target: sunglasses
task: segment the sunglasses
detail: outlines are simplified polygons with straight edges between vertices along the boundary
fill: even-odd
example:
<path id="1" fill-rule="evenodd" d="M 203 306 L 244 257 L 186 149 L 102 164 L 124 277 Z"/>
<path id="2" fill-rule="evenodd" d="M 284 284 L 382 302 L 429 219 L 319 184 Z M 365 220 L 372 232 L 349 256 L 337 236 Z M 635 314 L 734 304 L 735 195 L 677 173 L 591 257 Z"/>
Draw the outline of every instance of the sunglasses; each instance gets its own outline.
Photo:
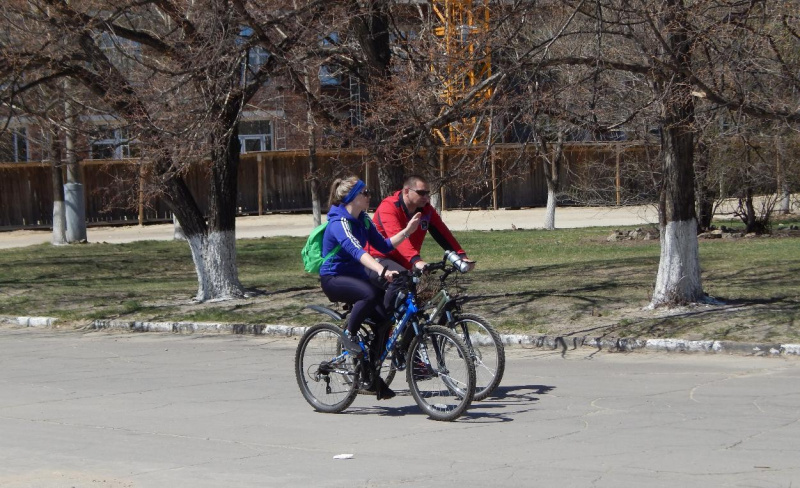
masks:
<path id="1" fill-rule="evenodd" d="M 431 192 L 428 190 L 424 190 L 410 189 L 408 190 L 416 192 L 419 196 L 423 197 L 428 196 Z"/>
<path id="2" fill-rule="evenodd" d="M 368 189 L 364 189 L 361 193 L 363 195 L 367 197 L 370 197 L 371 193 L 372 192 Z"/>

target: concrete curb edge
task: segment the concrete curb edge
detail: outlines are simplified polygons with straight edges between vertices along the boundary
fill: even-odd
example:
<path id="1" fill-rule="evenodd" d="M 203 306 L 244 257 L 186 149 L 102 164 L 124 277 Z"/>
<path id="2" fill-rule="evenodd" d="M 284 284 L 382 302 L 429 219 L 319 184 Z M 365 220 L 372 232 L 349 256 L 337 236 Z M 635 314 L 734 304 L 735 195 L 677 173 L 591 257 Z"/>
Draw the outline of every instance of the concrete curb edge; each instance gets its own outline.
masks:
<path id="1" fill-rule="evenodd" d="M 629 352 L 639 350 L 645 350 L 657 352 L 696 352 L 738 354 L 762 356 L 791 355 L 800 355 L 800 344 L 765 344 L 743 343 L 731 341 L 696 341 L 677 339 L 590 338 L 586 336 L 548 336 L 510 335 L 502 334 L 504 345 L 517 345 L 553 349 L 560 349 L 562 353 L 582 347 L 586 347 L 613 352 Z M 300 326 L 191 322 L 153 322 L 98 319 L 93 321 L 87 328 L 99 330 L 106 329 L 136 332 L 205 333 L 222 333 L 279 336 L 286 337 L 301 336 L 308 328 Z M 0 322 L 23 327 L 34 327 L 53 328 L 58 321 L 56 317 L 0 317 Z"/>

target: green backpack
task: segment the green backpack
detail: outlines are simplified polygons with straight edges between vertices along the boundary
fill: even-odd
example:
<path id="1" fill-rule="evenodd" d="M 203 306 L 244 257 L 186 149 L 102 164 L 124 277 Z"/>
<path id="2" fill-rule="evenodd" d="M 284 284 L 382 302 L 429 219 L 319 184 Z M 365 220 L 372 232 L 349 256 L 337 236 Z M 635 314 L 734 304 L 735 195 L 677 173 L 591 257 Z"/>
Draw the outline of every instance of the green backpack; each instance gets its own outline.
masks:
<path id="1" fill-rule="evenodd" d="M 322 253 L 324 232 L 329 222 L 325 222 L 312 230 L 301 252 L 303 262 L 305 271 L 309 273 L 318 273 L 322 265 L 336 254 L 341 249 L 341 245 L 337 244 L 327 255 L 323 256 Z M 364 223 L 369 230 L 370 222 L 369 218 L 365 216 Z"/>

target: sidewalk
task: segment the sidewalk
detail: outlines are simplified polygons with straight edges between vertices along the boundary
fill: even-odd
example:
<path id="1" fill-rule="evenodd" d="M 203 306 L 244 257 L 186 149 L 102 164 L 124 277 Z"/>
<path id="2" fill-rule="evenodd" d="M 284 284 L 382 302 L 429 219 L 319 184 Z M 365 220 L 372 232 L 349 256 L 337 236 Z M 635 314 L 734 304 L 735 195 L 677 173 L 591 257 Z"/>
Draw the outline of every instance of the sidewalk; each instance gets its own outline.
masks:
<path id="1" fill-rule="evenodd" d="M 652 205 L 631 207 L 565 207 L 556 209 L 556 227 L 561 228 L 573 228 L 593 226 L 621 226 L 658 224 L 657 210 Z M 479 230 L 498 230 L 515 228 L 530 229 L 543 227 L 545 208 L 529 208 L 518 210 L 452 210 L 443 212 L 443 218 L 452 231 Z M 272 214 L 261 216 L 246 216 L 237 218 L 237 238 L 256 238 L 276 236 L 306 236 L 313 227 L 313 217 L 309 214 Z M 87 240 L 91 243 L 122 243 L 143 240 L 173 240 L 173 224 L 156 224 L 141 226 L 88 227 Z M 0 249 L 34 245 L 51 242 L 52 233 L 48 230 L 21 230 L 0 233 Z"/>

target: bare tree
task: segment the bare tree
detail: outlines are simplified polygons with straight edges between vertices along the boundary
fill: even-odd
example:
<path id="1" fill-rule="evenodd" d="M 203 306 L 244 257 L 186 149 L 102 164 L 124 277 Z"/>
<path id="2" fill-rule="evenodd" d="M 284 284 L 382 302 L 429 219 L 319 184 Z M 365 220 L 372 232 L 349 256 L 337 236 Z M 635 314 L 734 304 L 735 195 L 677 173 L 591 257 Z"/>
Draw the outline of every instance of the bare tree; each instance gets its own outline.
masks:
<path id="1" fill-rule="evenodd" d="M 786 95 L 797 91 L 797 54 L 800 40 L 797 36 L 797 2 L 744 2 L 717 0 L 694 2 L 671 0 L 659 3 L 609 0 L 592 2 L 563 0 L 554 19 L 563 19 L 553 35 L 541 37 L 526 54 L 533 70 L 567 65 L 582 68 L 581 83 L 591 93 L 589 105 L 578 110 L 562 106 L 559 118 L 583 120 L 582 124 L 597 131 L 614 128 L 626 129 L 638 119 L 645 124 L 653 122 L 659 136 L 661 149 L 660 218 L 662 241 L 660 262 L 651 304 L 655 306 L 704 301 L 696 234 L 695 199 L 695 141 L 698 104 L 705 110 L 733 110 L 751 117 L 779 120 L 796 127 L 800 115 L 792 109 Z M 650 97 L 630 96 L 633 92 L 641 96 L 649 85 Z M 616 109 L 607 105 L 610 99 L 620 103 Z"/>
<path id="2" fill-rule="evenodd" d="M 161 195 L 180 222 L 190 247 L 198 277 L 197 301 L 240 296 L 245 292 L 239 282 L 236 264 L 235 223 L 239 153 L 237 124 L 244 106 L 259 92 L 271 73 L 275 72 L 288 52 L 303 41 L 309 25 L 324 6 L 318 2 L 271 2 L 268 9 L 233 0 L 208 0 L 185 2 L 168 0 L 67 2 L 63 0 L 35 0 L 13 3 L 2 16 L 9 38 L 3 44 L 4 53 L 0 73 L 14 88 L 3 94 L 9 104 L 38 85 L 62 78 L 70 78 L 82 91 L 86 105 L 95 115 L 107 115 L 120 121 L 141 149 L 141 156 L 147 163 L 150 190 Z M 203 213 L 183 177 L 191 164 L 206 167 L 210 188 L 207 214 Z M 248 65 L 248 52 L 268 41 L 271 49 L 269 58 L 258 66 Z M 259 28 L 259 37 L 248 33 L 247 28 Z"/>

